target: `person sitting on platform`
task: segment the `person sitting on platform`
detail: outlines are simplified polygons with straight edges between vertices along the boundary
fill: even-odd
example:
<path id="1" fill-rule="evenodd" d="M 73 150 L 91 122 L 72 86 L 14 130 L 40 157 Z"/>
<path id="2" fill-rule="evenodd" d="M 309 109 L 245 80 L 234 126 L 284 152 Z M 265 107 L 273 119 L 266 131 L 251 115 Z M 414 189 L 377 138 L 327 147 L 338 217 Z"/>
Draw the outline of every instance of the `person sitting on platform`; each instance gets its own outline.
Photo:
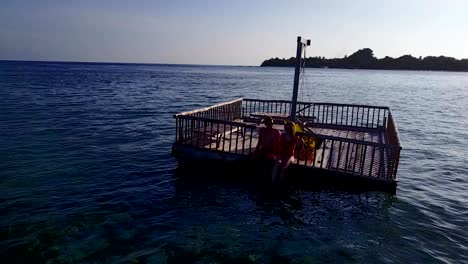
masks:
<path id="1" fill-rule="evenodd" d="M 277 162 L 273 172 L 272 180 L 273 184 L 278 182 L 277 176 L 279 171 L 279 181 L 280 183 L 285 180 L 285 176 L 286 170 L 289 165 L 294 159 L 294 151 L 297 143 L 299 139 L 296 135 L 295 123 L 290 121 L 285 124 L 284 129 L 284 133 L 281 134 L 280 139 L 280 144 L 281 148 L 280 149 L 279 162 Z"/>
<path id="2" fill-rule="evenodd" d="M 269 117 L 264 118 L 265 127 L 260 128 L 259 133 L 259 137 L 255 152 L 254 151 L 253 157 L 256 161 L 257 166 L 256 169 L 256 173 L 259 178 L 262 182 L 267 181 L 271 178 L 274 171 L 272 171 L 276 163 L 279 159 L 280 141 L 280 133 L 278 129 L 273 128 L 273 119 Z"/>
<path id="3" fill-rule="evenodd" d="M 259 133 L 259 137 L 255 152 L 254 153 L 254 157 L 264 160 L 272 160 L 272 161 L 276 160 L 279 154 L 280 146 L 280 133 L 278 129 L 273 128 L 273 119 L 270 117 L 265 117 L 264 119 L 265 127 L 260 128 Z"/>

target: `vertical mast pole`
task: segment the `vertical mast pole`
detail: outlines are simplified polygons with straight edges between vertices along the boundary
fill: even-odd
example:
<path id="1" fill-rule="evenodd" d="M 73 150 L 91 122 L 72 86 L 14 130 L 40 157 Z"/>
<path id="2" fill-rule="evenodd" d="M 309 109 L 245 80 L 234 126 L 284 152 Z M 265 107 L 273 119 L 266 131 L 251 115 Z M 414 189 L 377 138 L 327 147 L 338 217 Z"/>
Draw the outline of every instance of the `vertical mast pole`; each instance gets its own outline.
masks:
<path id="1" fill-rule="evenodd" d="M 310 46 L 310 40 L 305 40 L 304 42 L 300 36 L 298 36 L 297 41 L 296 63 L 295 68 L 294 82 L 293 89 L 292 103 L 291 108 L 290 119 L 295 122 L 296 116 L 297 103 L 298 91 L 299 83 L 301 67 L 302 55 L 303 48 L 307 47 L 305 46 Z"/>

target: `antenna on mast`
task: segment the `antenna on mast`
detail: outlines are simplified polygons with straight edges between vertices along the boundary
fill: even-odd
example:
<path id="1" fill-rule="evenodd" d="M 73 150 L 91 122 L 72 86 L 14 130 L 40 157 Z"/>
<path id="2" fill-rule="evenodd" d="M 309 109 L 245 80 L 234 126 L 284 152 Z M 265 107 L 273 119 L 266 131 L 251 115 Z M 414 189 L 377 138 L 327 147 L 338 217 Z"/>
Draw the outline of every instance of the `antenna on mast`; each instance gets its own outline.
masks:
<path id="1" fill-rule="evenodd" d="M 292 103 L 291 108 L 290 119 L 294 121 L 296 118 L 297 101 L 300 76 L 301 68 L 302 55 L 303 49 L 304 49 L 311 44 L 311 40 L 308 40 L 304 39 L 300 36 L 298 36 L 297 41 L 297 48 L 296 59 L 295 72 L 293 90 Z"/>

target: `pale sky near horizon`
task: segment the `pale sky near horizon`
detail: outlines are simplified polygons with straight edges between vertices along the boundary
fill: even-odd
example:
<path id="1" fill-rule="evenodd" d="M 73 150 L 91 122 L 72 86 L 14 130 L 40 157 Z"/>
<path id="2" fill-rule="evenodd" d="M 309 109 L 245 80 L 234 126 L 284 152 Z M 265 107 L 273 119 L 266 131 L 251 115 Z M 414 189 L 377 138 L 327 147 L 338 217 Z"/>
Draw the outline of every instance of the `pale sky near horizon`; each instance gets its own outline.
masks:
<path id="1" fill-rule="evenodd" d="M 307 51 L 307 56 L 343 57 L 363 48 L 370 47 L 378 58 L 386 56 L 397 57 L 407 54 L 415 56 L 442 55 L 468 59 L 468 0 L 403 0 L 385 1 L 369 0 L 293 1 L 234 0 L 228 1 L 205 0 L 193 1 L 163 1 L 155 0 L 115 1 L 1 0 L 0 5 L 0 60 L 42 60 L 65 61 L 119 62 L 237 65 L 258 65 L 265 59 L 273 57 L 291 57 L 295 55 L 296 36 L 300 35 L 312 39 L 312 45 Z"/>

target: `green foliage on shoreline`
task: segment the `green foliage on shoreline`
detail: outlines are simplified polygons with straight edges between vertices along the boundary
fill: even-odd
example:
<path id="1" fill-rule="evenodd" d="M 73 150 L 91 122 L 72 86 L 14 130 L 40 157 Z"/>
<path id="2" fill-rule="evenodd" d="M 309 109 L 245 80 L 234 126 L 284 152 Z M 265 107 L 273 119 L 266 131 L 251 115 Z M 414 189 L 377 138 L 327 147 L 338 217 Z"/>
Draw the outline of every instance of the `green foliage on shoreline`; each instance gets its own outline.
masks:
<path id="1" fill-rule="evenodd" d="M 350 55 L 343 58 L 336 58 L 328 59 L 324 57 L 312 57 L 306 58 L 305 67 L 314 68 L 333 68 L 356 69 L 374 69 L 397 70 L 423 70 L 446 71 L 468 71 L 468 59 L 463 59 L 459 60 L 452 57 L 440 56 L 430 56 L 417 58 L 410 55 L 404 55 L 398 58 L 386 57 L 379 59 L 375 57 L 372 50 L 368 48 L 364 48 Z M 295 67 L 295 58 L 292 57 L 287 59 L 272 58 L 264 61 L 261 65 L 263 67 L 269 66 L 280 67 Z"/>

